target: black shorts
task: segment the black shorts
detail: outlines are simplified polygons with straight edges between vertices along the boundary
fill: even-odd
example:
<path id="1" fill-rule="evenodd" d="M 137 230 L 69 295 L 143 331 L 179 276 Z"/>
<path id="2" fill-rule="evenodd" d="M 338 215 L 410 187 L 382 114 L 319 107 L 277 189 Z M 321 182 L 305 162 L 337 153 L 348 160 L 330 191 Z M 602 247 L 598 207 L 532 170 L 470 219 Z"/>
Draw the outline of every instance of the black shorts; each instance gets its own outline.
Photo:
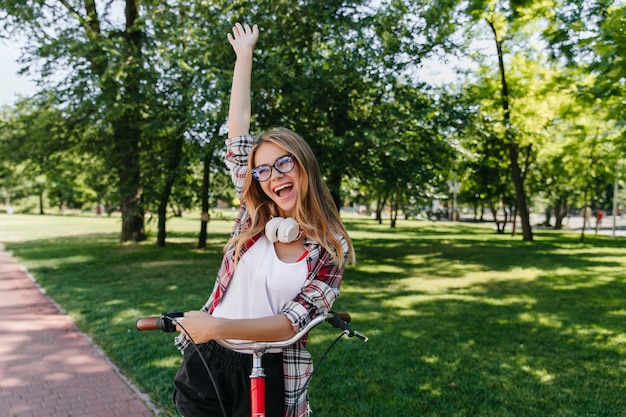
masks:
<path id="1" fill-rule="evenodd" d="M 235 352 L 212 341 L 207 343 L 198 345 L 199 350 L 208 365 L 217 386 L 217 392 L 195 348 L 191 344 L 185 348 L 183 361 L 175 377 L 173 398 L 174 404 L 183 417 L 250 417 L 250 376 L 252 365 L 252 355 Z M 284 417 L 284 382 L 282 353 L 263 354 L 262 363 L 266 377 L 266 417 Z M 226 416 L 223 415 L 218 398 L 218 392 L 226 412 Z"/>

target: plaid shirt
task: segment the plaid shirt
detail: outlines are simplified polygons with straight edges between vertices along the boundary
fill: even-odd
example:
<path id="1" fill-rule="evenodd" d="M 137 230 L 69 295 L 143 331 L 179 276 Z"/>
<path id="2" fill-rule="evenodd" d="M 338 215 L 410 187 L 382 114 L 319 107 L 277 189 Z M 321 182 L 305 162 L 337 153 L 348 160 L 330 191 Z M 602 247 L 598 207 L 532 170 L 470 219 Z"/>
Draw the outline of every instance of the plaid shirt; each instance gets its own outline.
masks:
<path id="1" fill-rule="evenodd" d="M 287 303 L 281 311 L 292 323 L 295 331 L 299 331 L 316 316 L 327 313 L 338 295 L 344 267 L 336 263 L 327 251 L 311 239 L 305 238 L 304 245 L 308 252 L 307 259 L 308 276 L 302 289 L 295 299 Z M 285 385 L 285 417 L 303 417 L 309 415 L 308 396 L 305 392 L 299 396 L 313 370 L 311 355 L 306 349 L 307 336 L 304 336 L 301 340 L 283 351 L 283 365 Z M 226 165 L 231 169 L 232 180 L 240 197 L 247 168 L 248 155 L 254 139 L 247 135 L 227 139 Z M 226 250 L 212 293 L 202 309 L 210 314 L 220 302 L 234 274 L 234 257 L 235 245 L 231 244 Z M 242 204 L 231 235 L 235 236 L 251 226 L 251 218 L 246 207 Z M 242 250 L 241 256 L 263 235 L 259 234 L 246 242 Z M 176 340 L 177 348 L 182 349 L 186 348 L 187 340 L 179 336 Z M 344 241 L 344 260 L 348 255 L 348 245 Z"/>

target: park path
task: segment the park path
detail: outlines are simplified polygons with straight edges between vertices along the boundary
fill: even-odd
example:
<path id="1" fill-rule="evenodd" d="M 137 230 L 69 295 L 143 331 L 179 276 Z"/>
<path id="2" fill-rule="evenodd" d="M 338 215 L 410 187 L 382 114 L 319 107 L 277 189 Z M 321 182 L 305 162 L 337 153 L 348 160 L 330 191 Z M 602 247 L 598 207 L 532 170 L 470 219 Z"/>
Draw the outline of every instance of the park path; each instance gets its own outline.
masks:
<path id="1" fill-rule="evenodd" d="M 12 417 L 152 417 L 158 412 L 150 403 L 148 397 L 137 390 L 124 378 L 99 349 L 92 344 L 40 289 L 0 244 L 0 416 Z"/>

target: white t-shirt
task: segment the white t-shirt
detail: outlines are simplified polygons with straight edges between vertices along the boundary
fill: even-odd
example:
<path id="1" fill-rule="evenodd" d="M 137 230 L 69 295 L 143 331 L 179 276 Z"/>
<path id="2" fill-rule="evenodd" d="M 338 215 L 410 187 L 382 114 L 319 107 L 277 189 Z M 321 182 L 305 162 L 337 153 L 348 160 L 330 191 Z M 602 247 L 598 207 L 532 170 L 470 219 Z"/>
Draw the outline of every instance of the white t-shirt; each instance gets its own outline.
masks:
<path id="1" fill-rule="evenodd" d="M 239 261 L 227 290 L 213 312 L 214 317 L 237 319 L 261 318 L 275 315 L 280 313 L 286 303 L 294 299 L 300 292 L 306 280 L 308 272 L 306 258 L 294 263 L 286 263 L 280 260 L 275 251 L 274 245 L 263 236 L 249 248 Z"/>

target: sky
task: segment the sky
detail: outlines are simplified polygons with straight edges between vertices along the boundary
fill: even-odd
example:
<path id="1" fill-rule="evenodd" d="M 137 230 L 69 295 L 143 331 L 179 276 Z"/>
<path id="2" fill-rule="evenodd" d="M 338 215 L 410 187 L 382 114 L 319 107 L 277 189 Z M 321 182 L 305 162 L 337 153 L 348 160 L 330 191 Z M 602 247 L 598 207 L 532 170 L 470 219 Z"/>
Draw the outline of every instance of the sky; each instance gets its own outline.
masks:
<path id="1" fill-rule="evenodd" d="M 16 61 L 20 57 L 19 44 L 6 41 L 0 43 L 0 59 L 2 63 L 0 66 L 0 106 L 13 104 L 17 99 L 19 95 L 27 96 L 35 91 L 34 83 L 26 77 L 17 75 L 19 67 Z"/>
<path id="2" fill-rule="evenodd" d="M 20 95 L 26 97 L 32 95 L 36 90 L 35 83 L 26 76 L 18 76 L 19 65 L 16 62 L 20 55 L 19 47 L 19 43 L 15 42 L 4 41 L 0 43 L 0 59 L 2 63 L 0 66 L 0 106 L 11 105 L 18 99 Z M 456 76 L 455 72 L 451 65 L 445 65 L 435 61 L 429 61 L 425 67 L 420 72 L 420 78 L 435 84 L 449 83 L 455 80 Z"/>

